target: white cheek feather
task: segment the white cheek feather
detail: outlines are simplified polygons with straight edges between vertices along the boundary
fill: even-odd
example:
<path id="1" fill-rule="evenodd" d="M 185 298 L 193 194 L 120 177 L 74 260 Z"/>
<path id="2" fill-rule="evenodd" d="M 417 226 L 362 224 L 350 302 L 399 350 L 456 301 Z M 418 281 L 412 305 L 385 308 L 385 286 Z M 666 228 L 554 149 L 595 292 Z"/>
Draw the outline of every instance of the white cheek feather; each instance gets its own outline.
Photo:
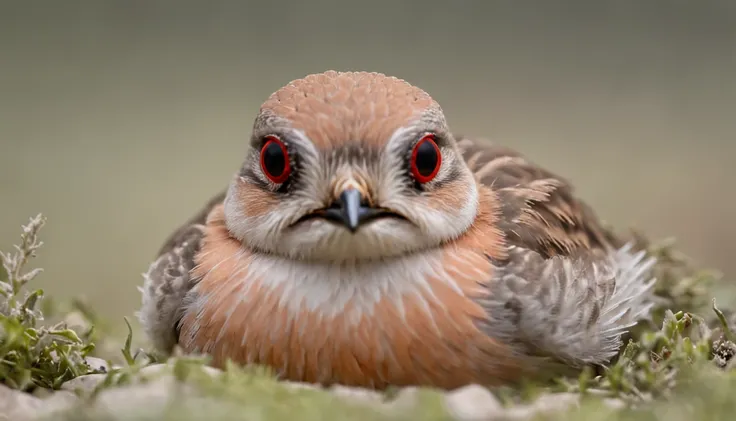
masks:
<path id="1" fill-rule="evenodd" d="M 433 244 L 456 238 L 468 229 L 472 224 L 477 214 L 478 208 L 479 195 L 476 184 L 470 173 L 460 175 L 466 179 L 465 189 L 454 192 L 459 198 L 463 207 L 450 211 L 430 205 L 420 198 L 407 199 L 402 192 L 405 188 L 403 176 L 406 154 L 403 150 L 405 144 L 401 141 L 410 129 L 403 127 L 396 130 L 389 141 L 383 155 L 381 175 L 385 175 L 380 184 L 383 188 L 379 200 L 385 205 L 403 213 L 408 216 L 422 228 L 423 233 L 429 240 Z M 437 182 L 446 179 L 451 172 L 453 167 L 459 164 L 456 160 L 460 158 L 449 148 L 442 148 L 443 162 L 436 178 Z"/>
<path id="2" fill-rule="evenodd" d="M 234 237 L 257 249 L 264 250 L 271 250 L 278 248 L 281 231 L 296 220 L 284 216 L 300 216 L 304 211 L 320 207 L 324 204 L 321 199 L 324 195 L 321 189 L 322 182 L 326 177 L 323 166 L 320 164 L 318 151 L 308 140 L 302 131 L 292 129 L 292 136 L 300 138 L 300 171 L 304 172 L 302 189 L 297 193 L 297 200 L 282 200 L 277 210 L 262 215 L 254 216 L 245 215 L 242 204 L 237 193 L 241 185 L 249 181 L 237 175 L 231 180 L 224 204 L 224 208 L 227 226 Z M 274 190 L 278 188 L 263 174 L 258 160 L 252 160 L 251 164 L 253 173 L 263 182 L 267 184 Z"/>
<path id="3" fill-rule="evenodd" d="M 224 202 L 224 210 L 227 227 L 233 236 L 239 240 L 257 249 L 266 249 L 273 243 L 279 232 L 287 222 L 283 217 L 284 214 L 290 214 L 300 209 L 296 207 L 289 203 L 284 203 L 284 205 L 279 207 L 278 212 L 270 212 L 255 216 L 249 216 L 244 213 L 243 206 L 237 193 L 240 184 L 245 182 L 240 176 L 236 176 L 231 183 Z"/>

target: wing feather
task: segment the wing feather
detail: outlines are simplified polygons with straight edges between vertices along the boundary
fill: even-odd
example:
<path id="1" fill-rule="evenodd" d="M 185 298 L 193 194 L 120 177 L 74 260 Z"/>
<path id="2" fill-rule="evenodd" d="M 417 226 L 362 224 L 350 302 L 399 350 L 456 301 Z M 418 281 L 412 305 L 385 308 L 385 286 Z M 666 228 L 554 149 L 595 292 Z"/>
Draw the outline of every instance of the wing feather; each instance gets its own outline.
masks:
<path id="1" fill-rule="evenodd" d="M 482 303 L 490 315 L 489 320 L 481 323 L 488 334 L 518 347 L 523 355 L 549 357 L 573 367 L 607 362 L 619 351 L 623 334 L 638 321 L 647 317 L 652 304 L 651 298 L 653 281 L 648 273 L 655 260 L 646 256 L 643 251 L 635 252 L 605 228 L 589 206 L 575 196 L 572 186 L 563 178 L 529 161 L 514 150 L 485 141 L 460 137 L 458 144 L 468 165 L 478 181 L 492 190 L 498 196 L 500 208 L 499 227 L 507 238 L 508 254 L 502 259 L 492 259 L 496 270 L 487 284 L 492 293 Z"/>
<path id="2" fill-rule="evenodd" d="M 606 364 L 617 354 L 622 344 L 622 337 L 628 329 L 641 320 L 648 318 L 652 303 L 652 287 L 655 281 L 648 273 L 655 261 L 642 251 L 636 252 L 627 245 L 610 253 L 599 250 L 577 253 L 572 256 L 557 256 L 546 258 L 528 249 L 511 246 L 506 260 L 493 262 L 497 269 L 487 285 L 491 292 L 481 303 L 489 314 L 488 320 L 481 322 L 481 327 L 490 335 L 518 347 L 520 352 L 528 356 L 550 357 L 570 367 L 580 367 L 590 364 Z"/>
<path id="3" fill-rule="evenodd" d="M 472 139 L 460 136 L 458 144 L 468 165 L 478 181 L 492 189 L 498 195 L 501 208 L 499 227 L 506 233 L 508 244 L 530 249 L 545 257 L 568 255 L 580 250 L 619 247 L 623 244 L 610 231 L 606 230 L 588 205 L 575 196 L 572 186 L 563 178 L 529 161 L 518 152 L 482 139 Z"/>
<path id="4" fill-rule="evenodd" d="M 214 197 L 195 215 L 170 235 L 159 251 L 156 259 L 144 275 L 143 285 L 140 289 L 142 294 L 142 305 L 137 315 L 145 332 L 157 351 L 168 355 L 178 341 L 178 327 L 184 306 L 182 304 L 187 292 L 197 283 L 198 279 L 192 278 L 190 274 L 195 265 L 195 257 L 200 249 L 207 216 L 212 209 L 224 200 L 225 191 Z"/>

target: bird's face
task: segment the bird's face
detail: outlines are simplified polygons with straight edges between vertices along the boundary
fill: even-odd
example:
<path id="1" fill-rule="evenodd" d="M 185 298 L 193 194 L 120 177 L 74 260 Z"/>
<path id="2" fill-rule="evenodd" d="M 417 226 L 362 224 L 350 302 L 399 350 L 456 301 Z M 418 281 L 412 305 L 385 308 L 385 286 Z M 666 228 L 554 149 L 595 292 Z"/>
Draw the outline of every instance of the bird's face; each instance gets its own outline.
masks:
<path id="1" fill-rule="evenodd" d="M 263 105 L 255 123 L 253 133 L 243 166 L 232 180 L 225 202 L 226 222 L 232 235 L 254 250 L 301 260 L 346 261 L 370 260 L 425 250 L 455 239 L 469 228 L 476 216 L 478 199 L 477 186 L 448 129 L 440 107 L 424 92 L 400 80 L 373 73 L 345 73 L 327 72 L 293 82 L 275 93 Z"/>

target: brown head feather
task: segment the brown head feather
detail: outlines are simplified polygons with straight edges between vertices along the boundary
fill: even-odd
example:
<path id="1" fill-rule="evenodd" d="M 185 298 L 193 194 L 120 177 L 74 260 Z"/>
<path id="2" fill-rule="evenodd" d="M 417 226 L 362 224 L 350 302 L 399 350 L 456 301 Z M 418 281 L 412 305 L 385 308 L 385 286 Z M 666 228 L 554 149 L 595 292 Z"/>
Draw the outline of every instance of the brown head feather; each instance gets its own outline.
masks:
<path id="1" fill-rule="evenodd" d="M 285 119 L 292 128 L 302 130 L 319 149 L 328 149 L 348 141 L 358 141 L 371 146 L 382 146 L 393 132 L 419 116 L 423 112 L 430 109 L 439 109 L 438 104 L 424 91 L 400 79 L 382 74 L 369 72 L 343 72 L 329 71 L 293 81 L 271 95 L 263 104 L 255 126 L 261 126 L 261 120 L 269 120 L 275 118 Z"/>

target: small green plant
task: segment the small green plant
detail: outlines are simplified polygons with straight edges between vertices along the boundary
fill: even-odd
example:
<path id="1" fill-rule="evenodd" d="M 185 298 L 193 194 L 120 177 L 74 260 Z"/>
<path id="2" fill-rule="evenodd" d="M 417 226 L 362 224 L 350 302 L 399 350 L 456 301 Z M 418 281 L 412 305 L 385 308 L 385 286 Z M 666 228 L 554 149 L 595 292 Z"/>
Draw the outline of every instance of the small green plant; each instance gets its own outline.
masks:
<path id="1" fill-rule="evenodd" d="M 43 244 L 39 239 L 38 233 L 45 223 L 45 218 L 39 214 L 22 227 L 21 241 L 14 251 L 6 253 L 0 252 L 3 269 L 0 273 L 0 383 L 20 390 L 29 391 L 37 387 L 56 389 L 64 382 L 78 376 L 95 372 L 84 359 L 94 348 L 93 343 L 84 340 L 62 321 L 46 327 L 39 324 L 45 319 L 39 306 L 44 293 L 41 289 L 26 291 L 25 286 L 43 271 L 39 268 L 26 271 L 25 267 Z"/>
<path id="2" fill-rule="evenodd" d="M 668 309 L 682 309 L 689 312 L 698 313 L 708 310 L 709 299 L 713 286 L 721 280 L 721 274 L 716 271 L 698 268 L 690 257 L 681 252 L 676 248 L 674 239 L 668 239 L 652 242 L 640 233 L 634 231 L 632 235 L 636 248 L 644 250 L 651 256 L 656 258 L 657 262 L 653 269 L 652 276 L 658 280 L 653 288 L 658 301 L 652 312 L 652 319 L 656 321 L 663 320 L 665 313 Z M 713 316 L 709 314 L 708 323 L 714 321 Z"/>
<path id="3" fill-rule="evenodd" d="M 681 373 L 710 361 L 712 357 L 710 330 L 703 319 L 683 311 L 675 313 L 667 309 L 660 331 L 645 332 L 638 341 L 631 340 L 624 349 L 619 359 L 607 369 L 605 375 L 585 381 L 581 378 L 581 389 L 590 392 L 600 392 L 633 402 L 650 400 L 661 397 L 668 397 L 676 385 Z"/>

